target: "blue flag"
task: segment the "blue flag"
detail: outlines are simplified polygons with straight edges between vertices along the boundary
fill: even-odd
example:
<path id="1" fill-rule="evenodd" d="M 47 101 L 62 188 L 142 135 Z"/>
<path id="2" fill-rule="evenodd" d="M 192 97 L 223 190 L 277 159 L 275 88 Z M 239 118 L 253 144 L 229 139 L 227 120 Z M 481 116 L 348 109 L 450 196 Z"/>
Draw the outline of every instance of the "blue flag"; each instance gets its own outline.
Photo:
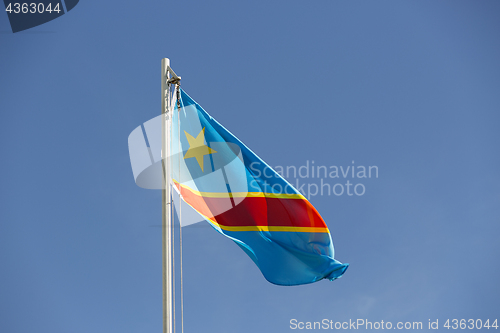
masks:
<path id="1" fill-rule="evenodd" d="M 311 283 L 324 279 L 333 280 L 342 276 L 348 266 L 334 259 L 334 249 L 329 229 L 317 211 L 304 196 L 232 134 L 201 108 L 194 100 L 181 89 L 180 94 L 180 107 L 173 110 L 171 150 L 173 182 L 185 202 L 198 212 L 216 230 L 236 243 L 255 263 L 269 282 L 279 285 L 297 285 Z"/>

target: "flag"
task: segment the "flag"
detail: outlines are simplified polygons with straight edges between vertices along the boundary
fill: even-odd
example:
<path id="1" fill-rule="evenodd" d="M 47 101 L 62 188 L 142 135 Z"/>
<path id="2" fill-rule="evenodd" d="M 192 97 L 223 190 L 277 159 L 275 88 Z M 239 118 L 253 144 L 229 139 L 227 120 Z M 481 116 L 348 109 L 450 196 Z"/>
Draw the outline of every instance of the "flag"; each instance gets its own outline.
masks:
<path id="1" fill-rule="evenodd" d="M 174 110 L 172 115 L 171 158 L 172 182 L 184 201 L 200 214 L 216 230 L 236 243 L 254 262 L 268 281 L 278 285 L 297 285 L 311 283 L 324 279 L 333 280 L 342 276 L 348 266 L 334 259 L 334 249 L 329 229 L 317 211 L 306 198 L 274 170 L 206 112 L 190 97 L 181 88 L 180 93 L 180 106 Z"/>

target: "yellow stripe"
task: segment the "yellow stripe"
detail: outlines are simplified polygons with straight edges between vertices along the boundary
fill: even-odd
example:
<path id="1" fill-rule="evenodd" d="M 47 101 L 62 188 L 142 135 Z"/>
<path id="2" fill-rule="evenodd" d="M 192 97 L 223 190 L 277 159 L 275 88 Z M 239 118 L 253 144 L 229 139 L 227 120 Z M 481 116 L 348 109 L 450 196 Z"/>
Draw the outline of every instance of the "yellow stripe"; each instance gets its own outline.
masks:
<path id="1" fill-rule="evenodd" d="M 299 194 L 290 194 L 282 193 L 278 194 L 274 193 L 252 192 L 234 192 L 230 193 L 212 192 L 203 192 L 197 191 L 185 185 L 181 185 L 181 187 L 199 196 L 213 198 L 227 198 L 231 197 L 235 198 L 250 197 L 259 197 L 274 198 L 297 199 L 307 199 L 303 195 Z M 174 180 L 175 184 L 179 184 L 178 182 Z"/>
<path id="2" fill-rule="evenodd" d="M 329 232 L 328 228 L 314 227 L 295 227 L 273 226 L 224 226 L 210 220 L 210 222 L 218 225 L 221 229 L 229 231 L 259 231 L 282 232 L 308 232 L 325 233 Z"/>

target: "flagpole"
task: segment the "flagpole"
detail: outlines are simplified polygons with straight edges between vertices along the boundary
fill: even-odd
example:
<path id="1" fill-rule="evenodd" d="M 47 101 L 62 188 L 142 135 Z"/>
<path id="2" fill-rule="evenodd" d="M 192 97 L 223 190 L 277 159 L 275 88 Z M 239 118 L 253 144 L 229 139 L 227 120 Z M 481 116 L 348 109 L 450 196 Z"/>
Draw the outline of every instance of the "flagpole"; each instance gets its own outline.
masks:
<path id="1" fill-rule="evenodd" d="M 161 104 L 162 120 L 162 156 L 163 176 L 164 184 L 162 192 L 162 251 L 163 273 L 163 333 L 173 333 L 173 285 L 172 262 L 172 240 L 171 199 L 170 176 L 170 158 L 169 160 L 170 139 L 171 110 L 169 110 L 170 104 L 169 73 L 170 61 L 167 57 L 161 60 L 161 88 L 162 100 Z"/>

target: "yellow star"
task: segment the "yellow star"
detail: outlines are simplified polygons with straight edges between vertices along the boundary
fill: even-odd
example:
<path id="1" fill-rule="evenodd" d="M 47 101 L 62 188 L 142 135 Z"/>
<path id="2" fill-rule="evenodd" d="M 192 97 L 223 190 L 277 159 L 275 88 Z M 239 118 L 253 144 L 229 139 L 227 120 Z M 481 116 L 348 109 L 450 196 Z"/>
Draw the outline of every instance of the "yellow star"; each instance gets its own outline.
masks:
<path id="1" fill-rule="evenodd" d="M 189 144 L 189 148 L 185 155 L 184 154 L 184 159 L 195 157 L 202 171 L 204 171 L 204 156 L 210 154 L 217 153 L 217 152 L 204 144 L 204 134 L 205 128 L 203 128 L 195 139 L 192 135 L 184 131 Z"/>

